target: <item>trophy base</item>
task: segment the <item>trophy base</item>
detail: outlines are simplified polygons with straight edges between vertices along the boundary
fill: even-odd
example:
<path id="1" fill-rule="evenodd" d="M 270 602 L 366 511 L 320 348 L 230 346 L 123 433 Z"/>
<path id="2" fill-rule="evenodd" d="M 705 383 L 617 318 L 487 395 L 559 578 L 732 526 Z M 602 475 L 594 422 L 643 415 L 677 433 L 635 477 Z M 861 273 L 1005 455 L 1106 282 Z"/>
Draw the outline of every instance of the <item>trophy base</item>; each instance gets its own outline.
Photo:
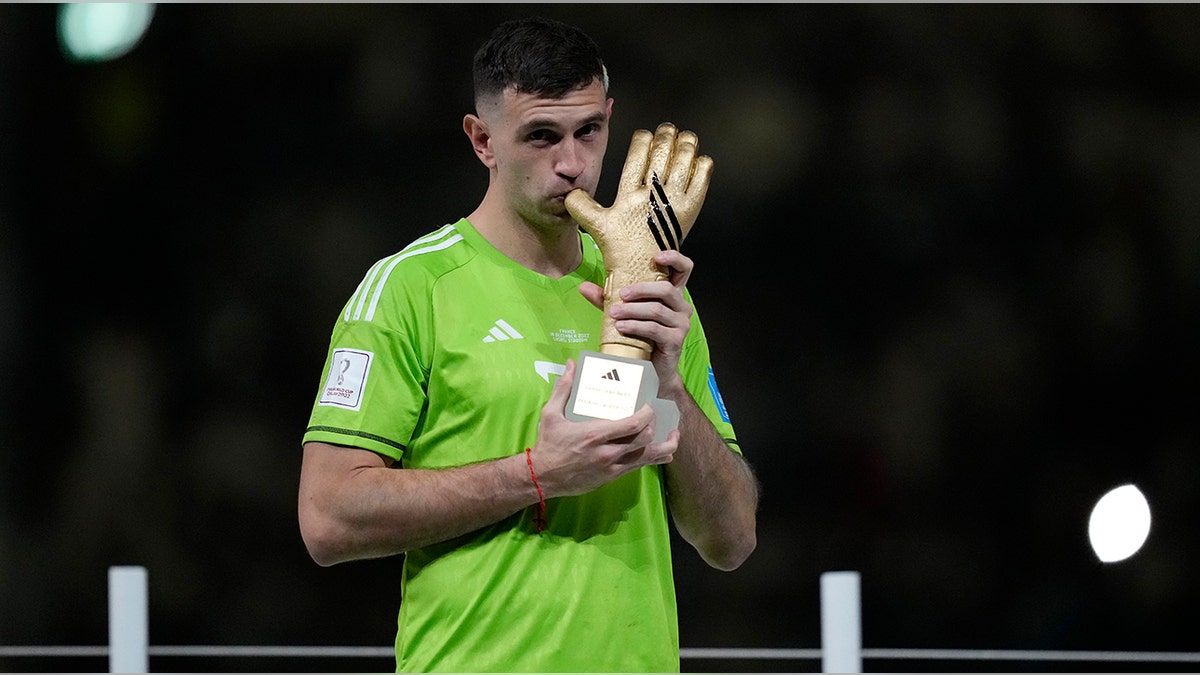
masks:
<path id="1" fill-rule="evenodd" d="M 575 379 L 565 412 L 566 418 L 575 421 L 591 419 L 622 419 L 631 415 L 645 404 L 650 404 L 657 414 L 654 442 L 662 442 L 679 424 L 679 409 L 673 401 L 657 397 L 659 382 L 654 366 L 647 360 L 613 354 L 585 351 L 580 352 Z"/>

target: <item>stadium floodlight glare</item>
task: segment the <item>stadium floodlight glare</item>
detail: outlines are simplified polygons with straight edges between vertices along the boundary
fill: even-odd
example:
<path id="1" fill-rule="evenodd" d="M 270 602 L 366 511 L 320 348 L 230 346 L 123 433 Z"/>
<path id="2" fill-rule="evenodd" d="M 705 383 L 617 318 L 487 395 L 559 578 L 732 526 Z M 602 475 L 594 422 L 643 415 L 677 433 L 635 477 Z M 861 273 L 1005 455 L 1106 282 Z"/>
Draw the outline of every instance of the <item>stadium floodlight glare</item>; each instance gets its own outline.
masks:
<path id="1" fill-rule="evenodd" d="M 65 56 L 76 62 L 92 62 L 112 60 L 127 54 L 138 44 L 148 27 L 154 12 L 154 3 L 68 3 L 60 5 L 57 24 L 60 46 Z"/>
<path id="2" fill-rule="evenodd" d="M 1088 535 L 1094 552 L 1103 563 L 1110 563 L 1124 560 L 1138 552 L 1148 537 L 1151 521 L 1151 515 L 1148 503 L 1141 491 L 1133 484 L 1126 484 L 1109 491 L 1094 505 L 1089 522 Z"/>

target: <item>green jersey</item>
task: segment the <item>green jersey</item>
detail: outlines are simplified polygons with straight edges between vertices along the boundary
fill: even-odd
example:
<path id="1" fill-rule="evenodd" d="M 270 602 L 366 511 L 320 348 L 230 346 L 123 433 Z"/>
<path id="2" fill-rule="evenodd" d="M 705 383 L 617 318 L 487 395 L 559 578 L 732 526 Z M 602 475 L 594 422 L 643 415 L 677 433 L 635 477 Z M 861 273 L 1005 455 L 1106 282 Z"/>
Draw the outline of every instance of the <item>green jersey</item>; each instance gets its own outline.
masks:
<path id="1" fill-rule="evenodd" d="M 598 348 L 601 313 L 577 291 L 582 280 L 603 284 L 606 270 L 593 240 L 581 232 L 583 262 L 573 273 L 555 280 L 518 265 L 495 249 L 464 219 L 421 238 L 371 268 L 336 322 L 319 392 L 304 439 L 365 448 L 394 459 L 407 468 L 452 467 L 521 453 L 536 442 L 540 413 L 568 359 Z M 543 532 L 534 525 L 533 507 L 468 535 L 406 553 L 400 578 L 401 600 L 395 646 L 398 671 L 679 671 L 679 640 L 667 510 L 661 467 L 647 467 L 581 496 L 547 500 Z M 703 330 L 695 313 L 679 366 L 690 394 L 736 451 L 736 440 L 713 379 Z"/>

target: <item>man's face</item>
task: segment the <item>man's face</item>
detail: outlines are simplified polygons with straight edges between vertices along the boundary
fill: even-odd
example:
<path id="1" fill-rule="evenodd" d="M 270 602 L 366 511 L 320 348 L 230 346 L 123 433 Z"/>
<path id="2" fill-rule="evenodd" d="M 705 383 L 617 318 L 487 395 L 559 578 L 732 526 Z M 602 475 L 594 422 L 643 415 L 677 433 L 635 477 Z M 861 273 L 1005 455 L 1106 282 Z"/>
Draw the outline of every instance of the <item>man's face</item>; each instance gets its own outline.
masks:
<path id="1" fill-rule="evenodd" d="M 500 100 L 483 113 L 490 131 L 496 179 L 511 208 L 525 221 L 536 226 L 554 226 L 574 223 L 564 206 L 564 197 L 572 190 L 581 188 L 594 196 L 608 140 L 611 103 L 599 82 L 595 80 L 591 85 L 571 92 L 557 100 L 506 90 Z"/>

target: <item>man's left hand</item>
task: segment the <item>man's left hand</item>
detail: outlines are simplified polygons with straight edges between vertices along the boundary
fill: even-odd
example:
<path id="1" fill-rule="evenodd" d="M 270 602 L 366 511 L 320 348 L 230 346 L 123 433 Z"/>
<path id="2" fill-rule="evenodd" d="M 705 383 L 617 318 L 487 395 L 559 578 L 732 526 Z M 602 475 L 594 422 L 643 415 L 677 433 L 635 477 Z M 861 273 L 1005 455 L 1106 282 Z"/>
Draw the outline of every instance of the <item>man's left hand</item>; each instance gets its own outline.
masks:
<path id="1" fill-rule="evenodd" d="M 684 289 L 694 266 L 692 259 L 675 250 L 666 250 L 654 254 L 654 261 L 669 273 L 668 280 L 639 282 L 628 285 L 619 291 L 622 302 L 613 304 L 608 310 L 621 334 L 646 340 L 655 346 L 651 358 L 660 379 L 660 392 L 664 397 L 674 387 L 683 387 L 678 371 L 678 364 L 684 340 L 688 332 L 693 309 L 684 296 Z M 579 290 L 596 308 L 604 310 L 603 287 L 590 282 L 583 282 Z"/>

